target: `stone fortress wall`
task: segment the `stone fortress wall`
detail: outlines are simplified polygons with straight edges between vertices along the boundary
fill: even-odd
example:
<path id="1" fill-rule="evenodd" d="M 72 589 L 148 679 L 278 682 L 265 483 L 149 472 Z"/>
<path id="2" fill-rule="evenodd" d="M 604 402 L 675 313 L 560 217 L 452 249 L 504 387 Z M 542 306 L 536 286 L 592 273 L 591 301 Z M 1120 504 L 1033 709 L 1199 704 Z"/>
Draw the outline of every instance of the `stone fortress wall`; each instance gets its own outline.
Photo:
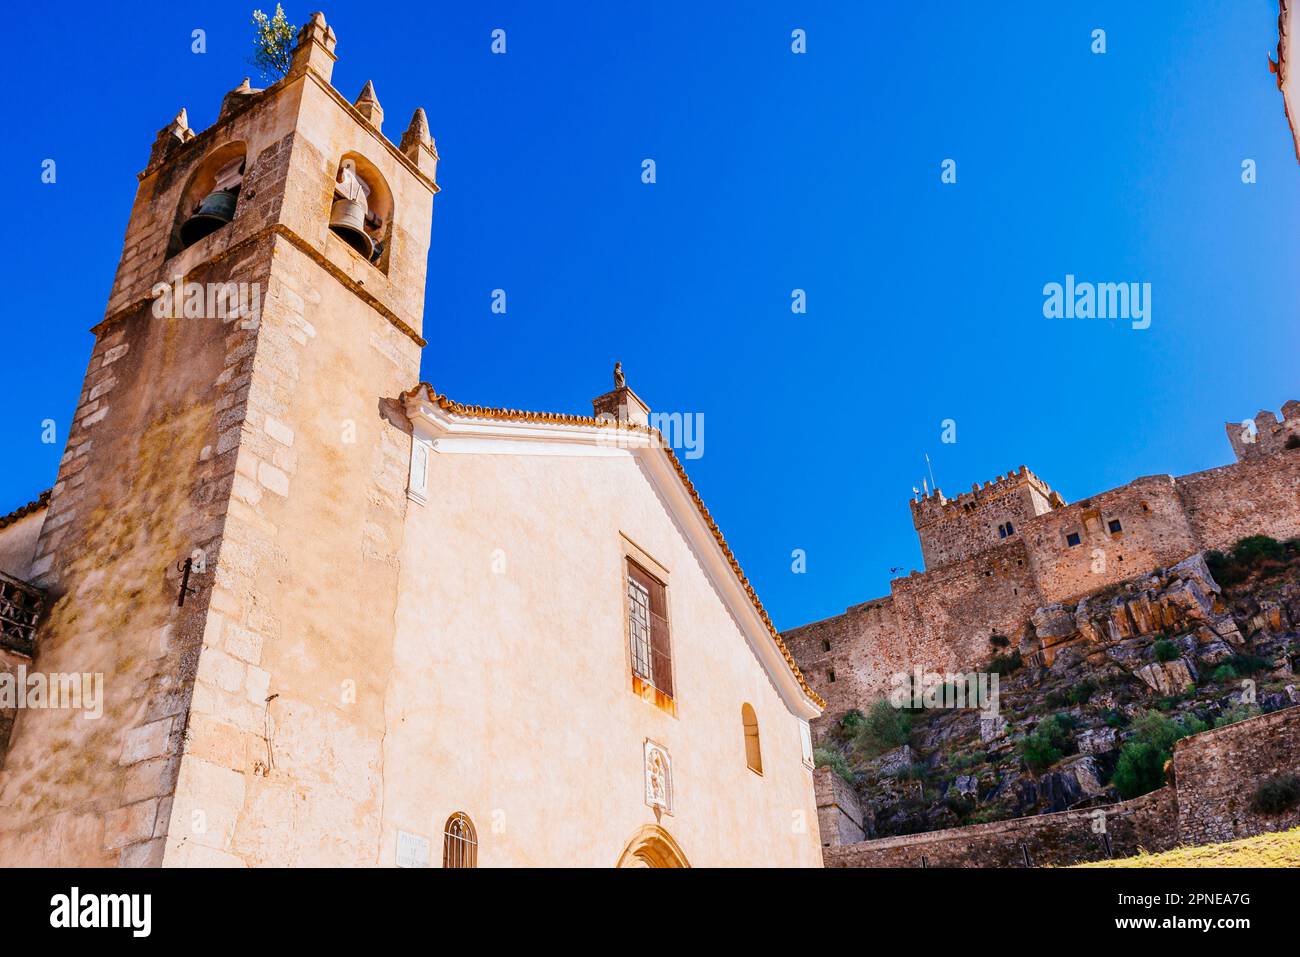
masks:
<path id="1" fill-rule="evenodd" d="M 1300 536 L 1300 437 L 1300 400 L 1282 406 L 1282 418 L 1265 411 L 1246 423 L 1227 423 L 1225 428 L 1237 460 L 1232 464 L 1183 476 L 1151 475 L 1070 504 L 1024 466 L 950 500 L 938 489 L 910 503 L 927 571 L 891 581 L 891 595 L 853 606 L 844 613 L 787 631 L 783 636 L 810 683 L 829 705 L 817 725 L 822 728 L 888 692 L 890 676 L 920 668 L 941 672 L 973 669 L 989 658 L 992 635 L 1007 635 L 1014 649 L 1036 608 L 1056 602 L 1069 602 L 1118 583 L 1176 563 L 1203 549 L 1226 549 L 1244 536 L 1264 533 L 1280 540 Z"/>
<path id="2" fill-rule="evenodd" d="M 854 792 L 828 768 L 817 769 L 815 783 L 826 867 L 988 867 L 1059 866 L 1171 849 L 1178 846 L 1228 841 L 1300 825 L 1300 808 L 1270 816 L 1251 810 L 1251 797 L 1260 783 L 1275 775 L 1300 773 L 1300 709 L 1299 705 L 1179 740 L 1174 747 L 1172 783 L 1149 794 L 1100 808 L 1088 808 L 875 840 L 864 840 L 863 813 Z"/>

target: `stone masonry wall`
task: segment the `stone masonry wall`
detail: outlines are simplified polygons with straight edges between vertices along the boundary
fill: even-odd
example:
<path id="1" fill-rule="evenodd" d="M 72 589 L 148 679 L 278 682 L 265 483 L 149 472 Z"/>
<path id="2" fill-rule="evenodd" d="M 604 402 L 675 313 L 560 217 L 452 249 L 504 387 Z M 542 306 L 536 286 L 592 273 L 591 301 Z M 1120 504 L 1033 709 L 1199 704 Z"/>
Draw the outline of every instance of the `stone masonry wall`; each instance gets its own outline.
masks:
<path id="1" fill-rule="evenodd" d="M 1046 602 L 1070 601 L 1157 568 L 1175 564 L 1199 549 L 1187 520 L 1173 480 L 1167 476 L 1147 477 L 1044 514 L 1025 526 L 1023 533 L 1037 583 Z M 1079 535 L 1080 544 L 1072 546 L 1067 542 L 1071 533 Z M 1111 522 L 1119 522 L 1120 532 L 1111 532 Z"/>
<path id="2" fill-rule="evenodd" d="M 1026 522 L 1060 504 L 1060 497 L 1022 465 L 1016 470 L 949 500 L 937 490 L 925 497 L 910 503 L 925 566 L 931 570 L 946 564 L 969 558 L 1004 541 L 998 527 L 1010 522 L 1013 533 Z"/>
<path id="3" fill-rule="evenodd" d="M 819 827 L 823 847 L 862 842 L 868 835 L 864 828 L 863 813 L 853 788 L 828 766 L 814 770 L 814 785 Z"/>
<path id="4" fill-rule="evenodd" d="M 159 319 L 147 303 L 101 325 L 31 570 L 32 582 L 47 591 L 53 603 L 38 633 L 35 668 L 44 673 L 103 675 L 103 715 L 96 720 L 72 709 L 24 710 L 17 716 L 0 786 L 0 858 L 12 865 L 110 866 L 157 863 L 168 816 L 196 652 L 207 602 L 207 574 L 195 573 L 184 607 L 178 606 L 179 565 L 197 549 L 211 562 L 220 548 L 224 499 L 232 481 L 233 459 L 215 453 L 223 401 L 240 390 L 239 367 L 252 333 L 216 319 Z M 195 270 L 194 281 L 224 281 L 232 276 L 232 263 Z"/>
<path id="5" fill-rule="evenodd" d="M 814 689 L 828 701 L 827 710 L 814 724 L 815 735 L 850 709 L 863 708 L 889 691 L 891 675 L 919 668 L 943 672 L 978 668 L 990 658 L 989 635 L 1023 636 L 1030 615 L 1040 605 L 1074 601 L 1112 585 L 1173 565 L 1204 549 L 1227 549 L 1244 536 L 1264 533 L 1280 540 L 1300 536 L 1300 449 L 1285 447 L 1300 419 L 1300 403 L 1288 402 L 1281 423 L 1264 412 L 1258 417 L 1260 441 L 1238 450 L 1239 463 L 1179 477 L 1149 476 L 1068 505 L 1025 468 L 951 501 L 936 494 L 910 504 L 926 555 L 927 571 L 891 582 L 891 595 L 852 607 L 840 615 L 789 630 L 784 636 Z M 995 524 L 1010 517 L 1015 529 L 1010 538 L 998 539 Z"/>
<path id="6" fill-rule="evenodd" d="M 0 526 L 0 571 L 23 581 L 28 578 L 45 516 L 45 508 L 40 508 Z"/>
<path id="7" fill-rule="evenodd" d="M 845 829 L 823 830 L 824 858 L 827 867 L 900 867 L 905 866 L 1022 867 L 1027 850 L 1031 866 L 1063 865 L 1135 854 L 1139 849 L 1154 852 L 1178 846 L 1220 842 L 1300 825 L 1300 808 L 1269 816 L 1251 812 L 1250 801 L 1259 784 L 1275 774 L 1300 774 L 1300 707 L 1292 707 L 1184 739 L 1175 744 L 1172 784 L 1142 797 L 1108 806 L 1062 812 L 919 834 L 837 845 Z M 819 820 L 836 821 L 843 808 L 850 813 L 859 805 L 849 788 L 846 794 L 818 779 Z M 1098 811 L 1103 811 L 1109 849 L 1096 829 Z"/>
<path id="8" fill-rule="evenodd" d="M 995 634 L 1014 636 L 1044 599 L 1037 590 L 1023 542 L 1015 539 L 973 558 L 892 582 L 891 597 L 853 607 L 845 614 L 788 631 L 785 636 L 811 685 L 828 702 L 824 715 L 813 724 L 816 732 L 852 708 L 861 708 L 890 691 L 890 677 L 899 673 L 911 674 L 915 667 L 942 672 L 974 669 L 986 663 L 994 649 L 988 641 Z"/>
<path id="9" fill-rule="evenodd" d="M 237 456 L 226 534 L 212 594 L 163 866 L 352 866 L 378 863 L 385 721 L 384 687 L 392 666 L 392 633 L 409 448 L 406 421 L 383 405 L 418 377 L 418 347 L 294 245 L 276 236 L 270 285 L 248 389 L 223 441 Z"/>
<path id="10" fill-rule="evenodd" d="M 1245 423 L 1230 422 L 1225 424 L 1225 430 L 1238 462 L 1258 459 L 1286 449 L 1288 442 L 1300 441 L 1300 401 L 1292 400 L 1283 404 L 1280 417 L 1267 410 L 1260 411 L 1251 421 L 1253 428 Z"/>
<path id="11" fill-rule="evenodd" d="M 1174 789 L 1167 787 L 1135 799 L 1104 808 L 1105 835 L 1110 839 L 1109 852 L 1103 835 L 1097 832 L 1098 809 L 1076 810 L 826 848 L 823 852 L 826 867 L 1020 867 L 1029 866 L 1064 866 L 1093 860 L 1134 855 L 1141 849 L 1153 852 L 1172 848 L 1176 843 Z"/>
<path id="12" fill-rule="evenodd" d="M 417 376 L 432 194 L 431 169 L 388 141 L 329 85 L 332 40 L 318 14 L 304 30 L 289 76 L 265 91 L 228 94 L 216 123 L 196 135 L 180 116 L 159 134 L 137 189 L 121 258 L 30 569 L 32 583 L 46 590 L 52 606 L 37 636 L 35 667 L 44 672 L 103 674 L 103 716 L 52 708 L 19 712 L 0 779 L 0 860 L 12 865 L 369 864 L 377 860 L 385 687 L 391 644 L 409 428 L 392 403 Z M 335 174 L 347 152 L 371 163 L 393 194 L 392 242 L 378 267 L 362 259 L 327 227 Z M 171 241 L 207 163 L 242 153 L 248 161 L 233 221 L 183 250 Z M 261 324 L 233 316 L 157 317 L 152 309 L 156 283 L 237 283 L 261 289 Z M 200 560 L 182 608 L 178 564 L 196 554 Z M 282 853 L 287 841 L 302 849 L 298 860 Z"/>
<path id="13" fill-rule="evenodd" d="M 1300 449 L 1281 450 L 1270 457 L 1252 458 L 1248 464 L 1231 465 L 1182 476 L 1177 481 L 1177 488 L 1195 538 L 1204 548 L 1226 550 L 1246 534 L 1267 534 L 1281 541 L 1300 535 Z"/>
<path id="14" fill-rule="evenodd" d="M 1174 753 L 1174 774 L 1178 798 L 1178 835 L 1182 843 L 1195 844 L 1224 841 L 1300 825 L 1300 807 L 1271 817 L 1254 813 L 1249 806 L 1257 786 L 1271 776 L 1282 774 L 1300 775 L 1300 707 L 1292 707 L 1178 741 Z"/>

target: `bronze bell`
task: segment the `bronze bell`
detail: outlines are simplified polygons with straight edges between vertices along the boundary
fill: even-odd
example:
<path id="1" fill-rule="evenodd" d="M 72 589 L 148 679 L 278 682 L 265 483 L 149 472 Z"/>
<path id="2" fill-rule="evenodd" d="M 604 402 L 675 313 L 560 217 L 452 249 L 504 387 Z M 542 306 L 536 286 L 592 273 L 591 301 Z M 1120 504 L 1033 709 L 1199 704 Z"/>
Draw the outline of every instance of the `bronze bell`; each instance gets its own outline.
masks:
<path id="1" fill-rule="evenodd" d="M 222 189 L 210 193 L 200 204 L 196 212 L 181 225 L 180 233 L 183 246 L 188 247 L 233 220 L 238 195 L 236 190 Z"/>
<path id="2" fill-rule="evenodd" d="M 368 261 L 374 252 L 374 243 L 370 236 L 365 232 L 364 227 L 367 209 L 365 203 L 339 198 L 333 202 L 329 227 Z"/>

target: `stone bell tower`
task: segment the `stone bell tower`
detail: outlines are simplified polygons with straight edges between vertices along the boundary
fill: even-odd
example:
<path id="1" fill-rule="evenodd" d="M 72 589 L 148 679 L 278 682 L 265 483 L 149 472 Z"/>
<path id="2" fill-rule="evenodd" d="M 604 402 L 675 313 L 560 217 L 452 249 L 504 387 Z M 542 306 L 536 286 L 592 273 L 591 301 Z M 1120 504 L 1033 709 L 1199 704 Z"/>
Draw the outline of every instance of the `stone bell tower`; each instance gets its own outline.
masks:
<path id="1" fill-rule="evenodd" d="M 93 330 L 96 340 L 31 574 L 50 604 L 30 669 L 46 673 L 103 675 L 102 717 L 67 708 L 20 711 L 0 775 L 0 859 L 9 864 L 81 865 L 356 864 L 377 861 L 385 679 L 389 670 L 410 436 L 392 401 L 418 379 L 425 275 L 438 158 L 422 109 L 395 146 L 382 132 L 383 112 L 371 83 L 352 104 L 330 85 L 337 38 L 318 12 L 301 30 L 287 76 L 263 91 L 244 83 L 224 97 L 217 121 L 199 134 L 189 129 L 185 111 L 158 134 L 139 184 L 105 317 Z"/>

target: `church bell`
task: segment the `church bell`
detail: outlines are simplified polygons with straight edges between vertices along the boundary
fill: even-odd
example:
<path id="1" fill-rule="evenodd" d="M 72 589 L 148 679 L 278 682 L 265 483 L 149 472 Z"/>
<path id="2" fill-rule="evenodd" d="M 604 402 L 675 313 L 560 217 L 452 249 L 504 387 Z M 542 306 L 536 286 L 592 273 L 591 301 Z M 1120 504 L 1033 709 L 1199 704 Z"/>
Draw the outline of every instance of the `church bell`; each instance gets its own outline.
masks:
<path id="1" fill-rule="evenodd" d="M 364 229 L 367 210 L 366 203 L 340 198 L 333 202 L 329 227 L 362 256 L 369 260 L 374 252 L 374 242 Z"/>
<path id="2" fill-rule="evenodd" d="M 237 190 L 227 189 L 218 189 L 207 195 L 193 214 L 182 224 L 180 232 L 183 244 L 187 247 L 213 232 L 233 220 L 237 199 Z"/>

